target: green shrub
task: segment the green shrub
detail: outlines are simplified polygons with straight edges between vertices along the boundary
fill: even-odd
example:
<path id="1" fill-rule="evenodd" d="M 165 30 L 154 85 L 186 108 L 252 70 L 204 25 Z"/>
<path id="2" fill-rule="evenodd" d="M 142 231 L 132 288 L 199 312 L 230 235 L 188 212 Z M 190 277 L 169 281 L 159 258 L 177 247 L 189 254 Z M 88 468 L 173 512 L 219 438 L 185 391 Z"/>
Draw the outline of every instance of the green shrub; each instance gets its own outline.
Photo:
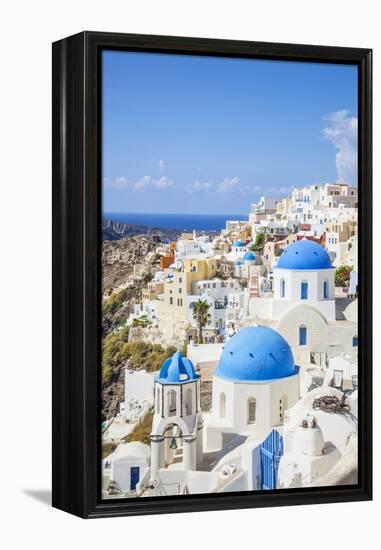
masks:
<path id="1" fill-rule="evenodd" d="M 165 348 L 158 344 L 151 344 L 139 341 L 137 342 L 128 342 L 129 329 L 125 328 L 115 333 L 110 333 L 103 339 L 102 366 L 102 376 L 103 382 L 107 384 L 112 381 L 113 372 L 116 367 L 120 366 L 128 360 L 131 368 L 138 370 L 144 369 L 148 372 L 153 372 L 159 370 L 164 361 L 175 353 L 176 348 L 172 346 Z"/>
<path id="2" fill-rule="evenodd" d="M 150 444 L 150 435 L 152 428 L 153 412 L 149 412 L 145 417 L 141 423 L 135 426 L 135 428 L 123 439 L 126 443 L 134 441 L 139 441 L 146 444 Z"/>
<path id="3" fill-rule="evenodd" d="M 135 327 L 140 327 L 144 328 L 150 325 L 150 321 L 148 319 L 146 315 L 142 315 L 141 317 L 133 319 L 133 323 L 132 326 Z"/>
<path id="4" fill-rule="evenodd" d="M 149 282 L 153 280 L 154 275 L 151 273 L 145 273 L 142 279 L 143 281 L 143 283 L 147 284 Z"/>
<path id="5" fill-rule="evenodd" d="M 266 241 L 266 236 L 265 232 L 261 231 L 256 234 L 256 238 L 254 244 L 250 245 L 250 250 L 254 252 L 257 252 L 262 250 L 264 245 Z"/>
<path id="6" fill-rule="evenodd" d="M 128 289 L 123 289 L 114 293 L 108 298 L 104 301 L 103 306 L 103 313 L 106 314 L 110 313 L 113 314 L 121 307 L 123 303 L 126 299 L 128 295 Z"/>
<path id="7" fill-rule="evenodd" d="M 119 365 L 127 359 L 125 348 L 128 343 L 129 328 L 127 327 L 114 333 L 110 333 L 103 339 L 102 360 L 102 378 L 105 383 L 111 382 L 113 370 L 113 368 Z"/>
<path id="8" fill-rule="evenodd" d="M 102 459 L 103 459 L 110 455 L 116 448 L 118 446 L 114 443 L 106 443 L 102 444 L 102 451 L 101 449 Z"/>
<path id="9" fill-rule="evenodd" d="M 349 286 L 350 276 L 350 274 L 353 269 L 354 268 L 348 265 L 343 265 L 339 267 L 338 267 L 335 272 L 335 286 L 341 287 L 345 287 Z"/>

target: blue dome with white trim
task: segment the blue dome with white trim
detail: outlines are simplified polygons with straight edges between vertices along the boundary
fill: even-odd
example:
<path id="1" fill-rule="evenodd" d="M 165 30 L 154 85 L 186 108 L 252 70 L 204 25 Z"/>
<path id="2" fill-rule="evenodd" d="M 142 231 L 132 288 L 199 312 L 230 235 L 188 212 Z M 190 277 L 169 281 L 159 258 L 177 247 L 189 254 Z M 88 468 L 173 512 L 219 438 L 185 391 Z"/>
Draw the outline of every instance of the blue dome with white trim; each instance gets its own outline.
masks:
<path id="1" fill-rule="evenodd" d="M 269 381 L 284 378 L 297 374 L 298 369 L 295 365 L 292 352 L 288 343 L 279 333 L 268 327 L 259 326 L 244 328 L 234 335 L 226 344 L 220 358 L 219 365 L 214 374 L 218 376 L 232 381 L 243 382 Z"/>
<path id="2" fill-rule="evenodd" d="M 236 247 L 242 247 L 244 246 L 242 241 L 238 240 L 234 242 L 233 241 L 233 246 Z"/>
<path id="3" fill-rule="evenodd" d="M 328 269 L 333 267 L 328 253 L 324 247 L 314 241 L 303 239 L 290 244 L 284 250 L 279 258 L 276 268 L 279 268 L 295 270 L 309 270 Z"/>
<path id="4" fill-rule="evenodd" d="M 187 357 L 183 357 L 181 353 L 177 351 L 173 356 L 165 360 L 156 379 L 159 382 L 163 384 L 182 384 L 197 381 L 200 377 L 195 371 L 193 364 Z"/>
<path id="5" fill-rule="evenodd" d="M 256 257 L 256 256 L 252 251 L 248 251 L 244 256 L 244 261 L 255 261 Z"/>

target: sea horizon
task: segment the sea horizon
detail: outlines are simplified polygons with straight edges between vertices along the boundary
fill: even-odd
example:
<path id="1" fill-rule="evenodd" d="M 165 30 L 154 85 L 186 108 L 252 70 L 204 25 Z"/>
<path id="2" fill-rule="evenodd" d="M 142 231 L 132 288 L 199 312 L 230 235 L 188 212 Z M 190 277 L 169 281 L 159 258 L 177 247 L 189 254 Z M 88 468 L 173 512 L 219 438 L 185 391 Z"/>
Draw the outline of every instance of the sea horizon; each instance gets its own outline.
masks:
<path id="1" fill-rule="evenodd" d="M 118 222 L 157 228 L 165 228 L 176 229 L 186 231 L 198 230 L 213 231 L 219 231 L 225 228 L 227 220 L 233 220 L 248 221 L 248 215 L 240 214 L 201 214 L 195 213 L 191 214 L 179 213 L 127 213 L 103 212 L 103 218 Z"/>

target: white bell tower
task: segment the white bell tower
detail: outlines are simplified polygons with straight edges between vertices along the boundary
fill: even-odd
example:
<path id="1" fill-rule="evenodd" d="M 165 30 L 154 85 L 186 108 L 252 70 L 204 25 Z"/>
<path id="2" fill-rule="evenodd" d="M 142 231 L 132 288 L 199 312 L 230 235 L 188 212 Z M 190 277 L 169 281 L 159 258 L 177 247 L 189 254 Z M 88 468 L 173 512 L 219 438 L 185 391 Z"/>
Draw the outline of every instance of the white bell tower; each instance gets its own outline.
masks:
<path id="1" fill-rule="evenodd" d="M 174 462 L 182 462 L 183 470 L 196 470 L 197 466 L 202 460 L 202 420 L 200 402 L 200 376 L 196 373 L 192 363 L 189 359 L 183 357 L 180 352 L 176 352 L 173 356 L 164 362 L 155 381 L 155 410 L 150 438 L 151 448 L 151 481 L 156 478 L 158 470 L 165 467 Z"/>

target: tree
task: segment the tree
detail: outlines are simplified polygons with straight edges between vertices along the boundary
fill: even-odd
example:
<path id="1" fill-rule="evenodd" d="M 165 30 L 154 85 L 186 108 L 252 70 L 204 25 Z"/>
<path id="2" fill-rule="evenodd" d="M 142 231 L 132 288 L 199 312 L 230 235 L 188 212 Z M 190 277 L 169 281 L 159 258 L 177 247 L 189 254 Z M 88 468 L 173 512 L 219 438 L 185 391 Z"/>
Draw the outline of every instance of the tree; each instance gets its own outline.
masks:
<path id="1" fill-rule="evenodd" d="M 348 287 L 349 285 L 350 278 L 350 274 L 353 268 L 351 266 L 347 265 L 343 265 L 339 267 L 338 267 L 335 272 L 335 286 L 340 287 Z"/>
<path id="2" fill-rule="evenodd" d="M 266 237 L 266 236 L 265 232 L 261 231 L 257 233 L 255 241 L 253 245 L 251 245 L 250 250 L 254 252 L 257 252 L 262 250 L 265 243 Z"/>
<path id="3" fill-rule="evenodd" d="M 197 324 L 199 336 L 198 335 L 199 343 L 203 343 L 203 336 L 202 332 L 203 328 L 207 325 L 211 317 L 211 316 L 208 312 L 210 305 L 204 300 L 198 300 L 195 304 L 193 310 L 193 318 Z"/>
<path id="4" fill-rule="evenodd" d="M 149 272 L 150 273 L 145 273 L 143 277 L 143 283 L 147 284 L 148 282 L 152 281 L 152 280 L 154 276 L 153 274 Z"/>

